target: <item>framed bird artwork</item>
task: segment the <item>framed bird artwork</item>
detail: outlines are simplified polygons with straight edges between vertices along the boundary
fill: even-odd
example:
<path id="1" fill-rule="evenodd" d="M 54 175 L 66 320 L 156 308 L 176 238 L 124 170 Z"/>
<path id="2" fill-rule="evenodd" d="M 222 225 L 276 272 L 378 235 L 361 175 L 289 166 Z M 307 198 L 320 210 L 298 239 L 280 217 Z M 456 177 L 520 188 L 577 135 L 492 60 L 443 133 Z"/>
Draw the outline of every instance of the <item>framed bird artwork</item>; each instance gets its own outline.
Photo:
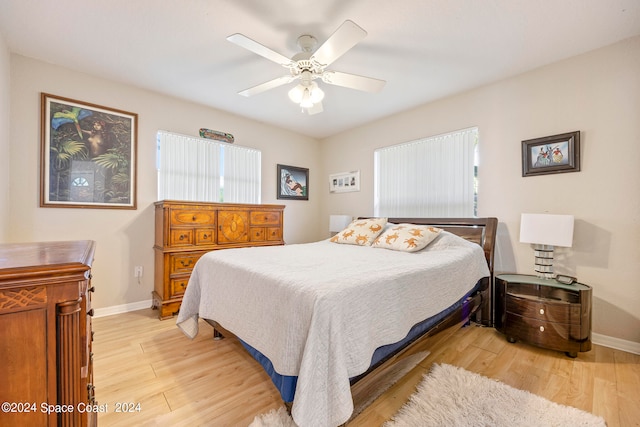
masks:
<path id="1" fill-rule="evenodd" d="M 573 172 L 580 171 L 580 131 L 576 131 L 556 135 L 522 141 L 522 177 L 556 173 Z"/>
<path id="2" fill-rule="evenodd" d="M 137 118 L 137 114 L 53 95 L 41 93 L 41 182 L 40 207 L 103 208 L 136 209 Z"/>

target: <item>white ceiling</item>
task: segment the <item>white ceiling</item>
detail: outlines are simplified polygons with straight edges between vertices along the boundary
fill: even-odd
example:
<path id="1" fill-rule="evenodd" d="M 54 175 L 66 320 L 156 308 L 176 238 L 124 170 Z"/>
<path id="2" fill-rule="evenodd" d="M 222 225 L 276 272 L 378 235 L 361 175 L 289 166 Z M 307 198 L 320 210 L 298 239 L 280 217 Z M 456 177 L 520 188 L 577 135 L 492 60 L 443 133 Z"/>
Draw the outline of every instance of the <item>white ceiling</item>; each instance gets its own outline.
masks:
<path id="1" fill-rule="evenodd" d="M 322 138 L 425 103 L 511 76 L 640 34 L 640 0 L 298 0 L 54 0 L 0 0 L 0 30 L 11 52 L 67 67 L 72 69 L 200 103 L 317 138 Z M 295 82 L 246 99 L 236 92 L 288 73 L 286 69 L 227 41 L 226 36 L 239 32 L 288 57 L 298 52 L 296 41 L 301 34 L 312 34 L 322 43 L 347 19 L 353 20 L 368 32 L 368 37 L 331 65 L 330 69 L 382 79 L 388 82 L 381 93 L 371 94 L 320 83 L 326 92 L 323 114 L 308 116 L 287 98 L 287 91 Z M 202 125 L 225 131 L 223 122 Z"/>

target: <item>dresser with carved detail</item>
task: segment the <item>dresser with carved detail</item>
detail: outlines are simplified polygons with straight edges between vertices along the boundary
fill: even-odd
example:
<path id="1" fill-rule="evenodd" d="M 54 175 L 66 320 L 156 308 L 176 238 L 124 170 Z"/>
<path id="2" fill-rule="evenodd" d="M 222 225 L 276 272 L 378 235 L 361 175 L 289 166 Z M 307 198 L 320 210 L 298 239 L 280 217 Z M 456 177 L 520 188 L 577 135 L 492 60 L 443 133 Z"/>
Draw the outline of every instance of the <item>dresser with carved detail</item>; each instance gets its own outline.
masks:
<path id="1" fill-rule="evenodd" d="M 153 307 L 159 310 L 159 319 L 168 319 L 178 312 L 192 270 L 199 258 L 208 251 L 241 247 L 283 245 L 283 223 L 284 205 L 209 203 L 208 202 L 166 201 L 155 202 L 155 257 Z"/>
<path id="2" fill-rule="evenodd" d="M 0 424 L 15 426 L 94 426 L 98 423 L 95 411 L 99 408 L 94 396 L 91 309 L 91 269 L 96 243 L 88 241 L 79 241 L 0 244 L 0 399 L 3 405 Z"/>

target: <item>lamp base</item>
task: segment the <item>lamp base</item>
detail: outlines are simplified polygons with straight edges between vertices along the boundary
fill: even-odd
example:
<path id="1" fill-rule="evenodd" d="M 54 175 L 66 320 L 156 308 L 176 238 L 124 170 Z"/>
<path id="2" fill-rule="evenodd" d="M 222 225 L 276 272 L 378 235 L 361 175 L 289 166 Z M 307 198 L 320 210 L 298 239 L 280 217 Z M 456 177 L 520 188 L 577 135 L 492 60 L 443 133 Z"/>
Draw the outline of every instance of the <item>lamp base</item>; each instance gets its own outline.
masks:
<path id="1" fill-rule="evenodd" d="M 533 244 L 534 251 L 535 263 L 535 269 L 536 273 L 539 278 L 549 279 L 553 279 L 555 276 L 553 272 L 554 245 Z"/>

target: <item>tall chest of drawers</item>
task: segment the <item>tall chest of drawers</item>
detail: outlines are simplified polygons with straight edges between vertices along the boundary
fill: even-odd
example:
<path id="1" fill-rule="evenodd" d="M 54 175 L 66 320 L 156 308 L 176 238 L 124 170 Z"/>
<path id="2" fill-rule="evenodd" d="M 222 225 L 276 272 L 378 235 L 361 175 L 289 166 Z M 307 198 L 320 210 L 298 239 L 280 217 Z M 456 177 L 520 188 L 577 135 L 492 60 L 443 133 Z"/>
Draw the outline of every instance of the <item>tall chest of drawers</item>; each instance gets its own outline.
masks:
<path id="1" fill-rule="evenodd" d="M 283 225 L 284 205 L 237 204 L 172 201 L 155 202 L 155 261 L 153 307 L 159 310 L 159 319 L 168 319 L 178 312 L 192 270 L 199 258 L 204 254 L 213 250 L 242 247 L 280 245 L 284 244 L 283 235 Z"/>
<path id="2" fill-rule="evenodd" d="M 94 241 L 68 241 L 0 245 L 0 379 L 0 399 L 4 405 L 0 416 L 0 424 L 15 426 L 95 426 L 97 421 L 96 412 L 97 404 L 94 397 L 91 310 L 91 269 L 95 248 Z"/>

